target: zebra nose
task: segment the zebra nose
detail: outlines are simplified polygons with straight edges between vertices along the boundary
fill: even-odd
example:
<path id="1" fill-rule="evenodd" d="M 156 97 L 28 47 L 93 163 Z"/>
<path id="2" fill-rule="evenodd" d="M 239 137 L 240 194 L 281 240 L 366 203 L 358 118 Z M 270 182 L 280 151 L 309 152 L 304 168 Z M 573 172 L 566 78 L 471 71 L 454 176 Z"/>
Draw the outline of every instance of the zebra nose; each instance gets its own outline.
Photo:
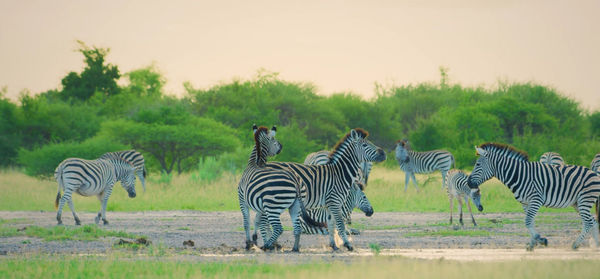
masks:
<path id="1" fill-rule="evenodd" d="M 374 212 L 372 208 L 371 210 L 370 210 L 364 214 L 368 217 L 372 216 Z"/>
<path id="2" fill-rule="evenodd" d="M 130 192 L 128 193 L 130 198 L 135 198 L 136 197 L 136 193 L 134 192 Z"/>
<path id="3" fill-rule="evenodd" d="M 479 204 L 478 209 L 480 212 L 483 211 L 483 207 L 484 206 L 480 205 Z"/>

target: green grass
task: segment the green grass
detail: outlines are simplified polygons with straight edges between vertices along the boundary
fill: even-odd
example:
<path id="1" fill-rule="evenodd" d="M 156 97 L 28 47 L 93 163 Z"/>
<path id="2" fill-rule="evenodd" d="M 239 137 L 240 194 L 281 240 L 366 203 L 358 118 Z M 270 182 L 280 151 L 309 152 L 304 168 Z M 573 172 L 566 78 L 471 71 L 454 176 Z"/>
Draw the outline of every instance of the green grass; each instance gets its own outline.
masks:
<path id="1" fill-rule="evenodd" d="M 398 257 L 379 256 L 350 264 L 343 262 L 317 262 L 305 264 L 286 264 L 282 263 L 264 264 L 253 261 L 201 263 L 177 259 L 151 259 L 140 260 L 138 256 L 121 257 L 108 255 L 108 257 L 80 256 L 34 256 L 3 259 L 0 263 L 0 278 L 166 278 L 365 278 L 396 278 L 400 276 L 406 278 L 509 278 L 513 279 L 526 278 L 598 278 L 597 261 L 591 260 L 526 260 L 502 262 L 460 262 L 444 260 L 417 260 Z"/>
<path id="2" fill-rule="evenodd" d="M 194 178 L 189 174 L 173 175 L 171 184 L 159 183 L 160 175 L 151 175 L 147 181 L 147 192 L 143 192 L 138 182 L 138 197 L 129 199 L 125 190 L 117 182 L 107 207 L 110 216 L 110 211 L 188 210 L 215 211 L 239 211 L 237 196 L 237 185 L 240 177 L 226 172 L 222 177 L 211 182 L 203 182 Z M 437 173 L 426 175 L 417 175 L 417 179 L 421 184 L 419 194 L 412 185 L 404 194 L 404 173 L 399 170 L 376 166 L 371 173 L 368 186 L 365 191 L 376 212 L 449 212 L 449 203 L 446 191 L 441 189 L 441 175 Z M 15 211 L 28 211 L 35 210 L 54 211 L 54 200 L 56 196 L 57 185 L 55 181 L 34 179 L 14 170 L 1 170 L 0 175 L 0 210 Z M 514 198 L 511 192 L 497 180 L 490 180 L 482 185 L 482 203 L 486 212 L 522 212 L 522 207 Z M 98 212 L 100 205 L 96 198 L 73 195 L 76 211 Z M 544 209 L 540 212 L 573 212 L 573 208 L 561 209 Z M 464 212 L 468 212 L 465 206 Z M 66 205 L 64 210 L 68 210 Z"/>
<path id="3" fill-rule="evenodd" d="M 23 230 L 19 227 L 7 226 L 0 224 L 0 237 L 24 236 L 41 238 L 47 241 L 60 240 L 80 240 L 87 241 L 96 240 L 102 237 L 112 237 L 135 238 L 140 236 L 120 231 L 112 231 L 101 229 L 96 224 L 73 227 L 57 226 L 47 228 L 36 226 L 28 226 Z"/>

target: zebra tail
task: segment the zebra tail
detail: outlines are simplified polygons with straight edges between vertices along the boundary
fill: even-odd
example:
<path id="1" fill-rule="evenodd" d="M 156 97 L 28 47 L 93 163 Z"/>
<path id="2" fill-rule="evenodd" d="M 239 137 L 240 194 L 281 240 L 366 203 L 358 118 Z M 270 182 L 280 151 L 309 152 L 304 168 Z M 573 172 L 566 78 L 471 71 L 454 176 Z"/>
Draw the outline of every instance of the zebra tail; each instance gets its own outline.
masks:
<path id="1" fill-rule="evenodd" d="M 322 222 L 318 222 L 311 218 L 309 214 L 307 212 L 304 204 L 301 198 L 299 199 L 301 210 L 302 215 L 301 215 L 303 220 L 309 225 L 314 227 L 323 228 L 327 228 L 327 223 Z M 321 233 L 323 233 L 323 230 L 321 230 Z"/>

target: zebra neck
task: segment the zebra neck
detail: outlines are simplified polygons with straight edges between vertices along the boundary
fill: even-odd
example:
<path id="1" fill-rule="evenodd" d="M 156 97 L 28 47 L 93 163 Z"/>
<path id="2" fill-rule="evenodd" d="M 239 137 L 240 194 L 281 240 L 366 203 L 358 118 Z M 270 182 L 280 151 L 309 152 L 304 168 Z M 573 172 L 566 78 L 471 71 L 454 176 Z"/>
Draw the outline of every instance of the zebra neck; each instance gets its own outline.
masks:
<path id="1" fill-rule="evenodd" d="M 356 179 L 358 175 L 358 171 L 360 163 L 358 162 L 357 158 L 353 157 L 339 156 L 334 162 L 334 160 L 330 163 L 336 171 L 341 174 L 342 179 L 349 183 L 347 184 L 350 185 Z"/>
<path id="2" fill-rule="evenodd" d="M 111 160 L 112 165 L 113 163 L 116 179 L 119 180 L 120 180 L 124 178 L 126 173 L 125 166 L 126 163 L 120 160 L 118 160 L 114 159 L 116 160 Z"/>
<path id="3" fill-rule="evenodd" d="M 494 175 L 505 185 L 514 193 L 517 191 L 520 186 L 526 184 L 525 181 L 531 178 L 527 171 L 527 162 L 518 159 L 501 156 L 499 156 L 497 160 L 492 160 L 496 163 L 493 166 Z"/>
<path id="4" fill-rule="evenodd" d="M 250 157 L 248 161 L 248 166 L 263 167 L 264 167 L 267 161 L 267 160 L 266 156 L 262 156 L 258 157 L 256 147 L 254 147 L 251 153 Z M 265 153 L 260 153 L 263 154 Z"/>

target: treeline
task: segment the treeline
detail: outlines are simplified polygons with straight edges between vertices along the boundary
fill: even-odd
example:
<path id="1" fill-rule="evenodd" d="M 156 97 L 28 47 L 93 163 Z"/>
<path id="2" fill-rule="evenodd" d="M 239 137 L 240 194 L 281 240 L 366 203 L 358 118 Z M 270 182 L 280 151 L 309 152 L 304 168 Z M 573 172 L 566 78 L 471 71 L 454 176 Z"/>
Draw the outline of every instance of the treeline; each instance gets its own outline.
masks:
<path id="1" fill-rule="evenodd" d="M 458 168 L 471 168 L 475 159 L 473 146 L 489 141 L 508 143 L 528 152 L 532 161 L 545 151 L 559 152 L 569 164 L 588 165 L 594 154 L 600 152 L 600 112 L 588 113 L 576 102 L 547 87 L 533 84 L 503 84 L 496 89 L 470 88 L 448 83 L 446 71 L 441 69 L 441 82 L 393 87 L 376 87 L 376 96 L 369 101 L 349 93 L 339 93 L 327 97 L 317 95 L 312 84 L 283 81 L 275 73 L 261 72 L 253 80 L 236 80 L 206 89 L 193 88 L 190 84 L 185 84 L 185 95 L 180 98 L 166 95 L 163 87 L 166 81 L 155 67 L 151 66 L 121 74 L 117 66 L 105 62 L 108 49 L 87 46 L 81 42 L 79 51 L 84 57 L 85 67 L 81 73 L 71 72 L 62 79 L 62 89 L 54 89 L 34 95 L 24 92 L 15 104 L 4 96 L 5 88 L 0 95 L 0 164 L 7 166 L 23 166 L 29 175 L 50 176 L 59 162 L 68 157 L 96 158 L 104 152 L 132 148 L 141 151 L 147 159 L 150 172 L 194 171 L 209 161 L 211 169 L 236 171 L 244 166 L 253 142 L 251 131 L 252 124 L 279 126 L 278 136 L 284 148 L 276 160 L 301 162 L 308 153 L 322 149 L 330 149 L 350 128 L 361 127 L 369 131 L 373 142 L 391 151 L 387 165 L 395 165 L 393 151 L 396 140 L 408 137 L 414 150 L 447 149 L 455 155 Z M 123 78 L 124 86 L 116 83 Z"/>

